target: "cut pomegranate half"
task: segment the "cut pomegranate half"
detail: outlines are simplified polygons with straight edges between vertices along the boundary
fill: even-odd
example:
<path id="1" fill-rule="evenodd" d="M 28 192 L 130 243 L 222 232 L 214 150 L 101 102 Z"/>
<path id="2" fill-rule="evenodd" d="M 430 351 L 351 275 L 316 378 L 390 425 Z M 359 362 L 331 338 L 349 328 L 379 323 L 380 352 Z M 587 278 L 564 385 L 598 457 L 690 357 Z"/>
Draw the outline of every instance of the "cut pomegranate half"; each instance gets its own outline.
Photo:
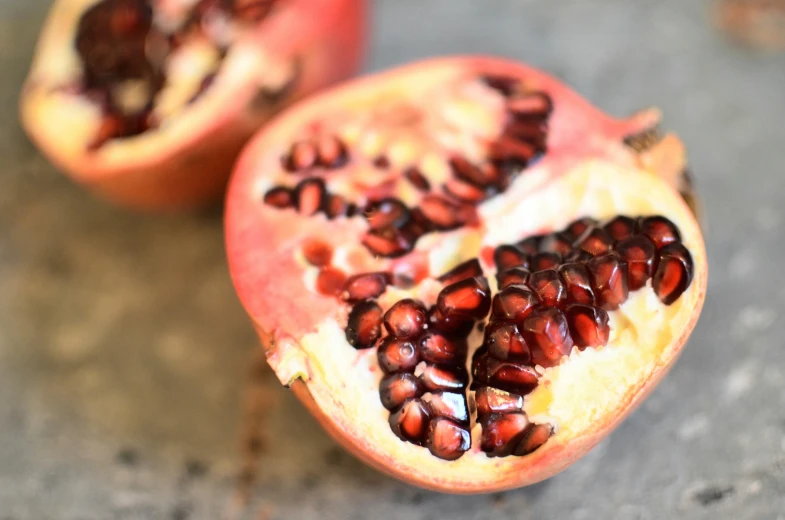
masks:
<path id="1" fill-rule="evenodd" d="M 86 187 L 117 202 L 139 208 L 172 209 L 196 206 L 219 201 L 234 161 L 241 148 L 254 131 L 288 103 L 352 75 L 358 68 L 364 42 L 365 0 L 57 0 L 44 27 L 20 102 L 23 123 L 29 134 L 52 162 Z M 295 163 L 310 160 L 307 148 L 291 159 Z"/>
<path id="2" fill-rule="evenodd" d="M 263 342 L 269 364 L 341 444 L 371 464 L 406 481 L 437 490 L 470 493 L 512 488 L 542 480 L 565 468 L 608 434 L 657 384 L 675 360 L 695 324 L 703 303 L 707 273 L 701 232 L 668 166 L 683 160 L 667 155 L 682 148 L 669 145 L 649 156 L 624 142 L 652 124 L 651 112 L 625 121 L 611 120 L 542 72 L 515 63 L 491 58 L 459 57 L 424 62 L 356 81 L 293 107 L 252 140 L 238 162 L 228 197 L 226 219 L 228 257 L 235 286 Z M 298 205 L 296 195 L 304 184 L 321 186 L 319 199 L 339 199 L 342 211 L 334 212 L 322 204 Z M 343 293 L 337 296 L 318 282 L 326 268 L 348 275 Z M 315 167 L 326 139 L 342 158 L 337 166 Z M 302 143 L 313 143 L 316 152 L 302 152 Z"/>

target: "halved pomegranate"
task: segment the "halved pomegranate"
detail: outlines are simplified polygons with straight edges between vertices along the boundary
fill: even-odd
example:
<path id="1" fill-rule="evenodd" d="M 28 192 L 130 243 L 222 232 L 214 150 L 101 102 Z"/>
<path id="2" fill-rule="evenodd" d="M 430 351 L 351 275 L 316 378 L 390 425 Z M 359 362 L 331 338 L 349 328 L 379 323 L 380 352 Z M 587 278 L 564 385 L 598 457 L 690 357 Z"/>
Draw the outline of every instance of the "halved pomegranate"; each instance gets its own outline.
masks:
<path id="1" fill-rule="evenodd" d="M 118 202 L 138 208 L 179 208 L 197 206 L 217 201 L 223 193 L 233 163 L 243 144 L 261 124 L 291 101 L 352 75 L 358 68 L 364 40 L 365 0 L 59 0 L 53 7 L 41 35 L 35 58 L 21 96 L 21 117 L 30 136 L 53 163 L 93 191 Z"/>
<path id="2" fill-rule="evenodd" d="M 290 109 L 254 138 L 239 159 L 228 196 L 226 215 L 228 257 L 235 286 L 261 338 L 269 364 L 341 444 L 369 463 L 407 482 L 442 491 L 470 493 L 514 488 L 547 478 L 575 461 L 618 425 L 664 376 L 685 344 L 703 305 L 707 273 L 703 240 L 695 218 L 676 188 L 682 187 L 673 167 L 683 167 L 682 147 L 675 137 L 639 145 L 656 118 L 651 111 L 621 122 L 602 114 L 549 76 L 523 65 L 493 58 L 457 57 L 423 62 L 347 84 Z M 342 273 L 343 290 L 321 283 L 333 271 Z"/>

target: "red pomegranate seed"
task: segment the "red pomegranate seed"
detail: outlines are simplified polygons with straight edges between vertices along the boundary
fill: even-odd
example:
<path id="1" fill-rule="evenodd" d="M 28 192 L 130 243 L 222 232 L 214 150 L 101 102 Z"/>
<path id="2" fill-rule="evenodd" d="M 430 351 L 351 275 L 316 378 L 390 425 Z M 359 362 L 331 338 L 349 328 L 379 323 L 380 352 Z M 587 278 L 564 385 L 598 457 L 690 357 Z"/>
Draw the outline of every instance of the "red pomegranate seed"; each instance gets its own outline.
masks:
<path id="1" fill-rule="evenodd" d="M 557 270 L 553 269 L 547 269 L 533 272 L 529 277 L 528 284 L 531 289 L 535 291 L 544 305 L 562 307 L 566 304 L 567 298 L 567 293 L 565 284 Z"/>
<path id="2" fill-rule="evenodd" d="M 342 271 L 336 268 L 330 267 L 322 267 L 319 272 L 316 279 L 316 288 L 320 294 L 331 296 L 337 296 L 342 293 L 346 280 L 346 274 Z"/>
<path id="3" fill-rule="evenodd" d="M 442 197 L 437 195 L 427 195 L 420 201 L 420 209 L 425 216 L 433 225 L 437 230 L 448 230 L 462 225 L 458 207 Z"/>
<path id="4" fill-rule="evenodd" d="M 637 224 L 635 220 L 626 216 L 617 216 L 606 224 L 605 224 L 604 229 L 612 238 L 618 242 L 628 239 L 635 233 Z"/>
<path id="5" fill-rule="evenodd" d="M 488 357 L 485 370 L 487 371 L 487 384 L 492 387 L 504 390 L 521 395 L 526 395 L 535 389 L 538 383 L 538 376 L 536 372 L 532 367 L 519 363 L 498 360 L 492 357 Z"/>
<path id="6" fill-rule="evenodd" d="M 410 373 L 397 373 L 385 376 L 380 383 L 380 398 L 382 403 L 385 408 L 392 411 L 397 409 L 408 399 L 421 396 L 424 389 L 419 379 Z"/>
<path id="7" fill-rule="evenodd" d="M 439 417 L 429 423 L 427 435 L 426 445 L 431 453 L 435 456 L 441 459 L 451 461 L 458 459 L 471 448 L 471 438 L 468 430 L 464 427 L 447 418 Z"/>
<path id="8" fill-rule="evenodd" d="M 566 228 L 564 232 L 575 240 L 586 232 L 585 231 L 591 227 L 595 226 L 599 223 L 595 219 L 588 217 L 584 217 L 576 220 L 570 223 Z"/>
<path id="9" fill-rule="evenodd" d="M 388 336 L 381 343 L 377 351 L 377 357 L 380 366 L 385 373 L 408 372 L 413 371 L 419 361 L 417 350 L 413 342 Z"/>
<path id="10" fill-rule="evenodd" d="M 503 271 L 515 267 L 519 267 L 528 268 L 529 264 L 529 260 L 528 255 L 521 250 L 518 246 L 512 245 L 501 245 L 496 248 L 494 254 L 494 261 L 497 271 Z"/>
<path id="11" fill-rule="evenodd" d="M 373 254 L 384 257 L 396 257 L 401 256 L 411 251 L 414 246 L 414 241 L 404 233 L 394 228 L 386 228 L 379 230 L 371 230 L 365 234 L 362 240 L 363 245 L 370 250 Z"/>
<path id="12" fill-rule="evenodd" d="M 314 145 L 309 142 L 301 141 L 293 144 L 287 156 L 282 159 L 283 165 L 285 169 L 291 172 L 296 172 L 310 168 L 315 165 L 317 158 L 317 151 Z"/>
<path id="13" fill-rule="evenodd" d="M 539 252 L 540 250 L 539 248 L 544 236 L 540 235 L 535 235 L 526 238 L 518 242 L 517 246 L 525 253 L 529 255 L 533 255 Z"/>
<path id="14" fill-rule="evenodd" d="M 628 268 L 628 287 L 630 291 L 634 291 L 644 287 L 647 281 L 652 277 L 657 257 L 657 252 L 654 243 L 646 236 L 641 234 L 629 238 L 618 244 L 615 250 L 627 264 Z"/>
<path id="15" fill-rule="evenodd" d="M 567 292 L 567 301 L 589 305 L 594 304 L 594 294 L 591 285 L 591 280 L 589 272 L 585 265 L 578 263 L 564 263 L 559 268 L 559 272 L 565 283 L 565 287 Z"/>
<path id="16" fill-rule="evenodd" d="M 568 254 L 563 259 L 564 263 L 579 263 L 584 264 L 593 258 L 593 255 L 581 249 L 575 249 Z"/>
<path id="17" fill-rule="evenodd" d="M 456 315 L 479 319 L 486 316 L 490 308 L 491 299 L 488 283 L 485 277 L 480 276 L 460 281 L 446 287 L 438 294 L 437 305 L 442 314 L 446 316 Z"/>
<path id="18" fill-rule="evenodd" d="M 548 252 L 542 252 L 532 255 L 530 261 L 530 269 L 533 273 L 537 271 L 548 269 L 554 269 L 558 267 L 562 261 L 562 257 L 558 253 Z"/>
<path id="19" fill-rule="evenodd" d="M 302 249 L 303 255 L 308 263 L 315 266 L 326 266 L 331 262 L 333 253 L 332 247 L 328 244 L 317 239 L 310 239 L 305 242 Z"/>
<path id="20" fill-rule="evenodd" d="M 658 249 L 668 244 L 681 241 L 680 234 L 675 224 L 665 217 L 661 216 L 641 217 L 638 222 L 638 229 L 649 238 L 653 241 Z"/>
<path id="21" fill-rule="evenodd" d="M 377 340 L 381 337 L 382 321 L 383 312 L 380 306 L 376 303 L 372 301 L 364 301 L 355 305 L 352 309 L 349 315 L 346 331 L 346 336 L 348 343 L 357 349 L 361 349 L 373 347 Z"/>
<path id="22" fill-rule="evenodd" d="M 488 326 L 485 333 L 485 339 L 484 344 L 487 348 L 489 355 L 500 360 L 513 360 L 520 363 L 529 363 L 531 356 L 529 349 L 524 340 L 517 327 L 514 323 L 496 322 Z"/>
<path id="23" fill-rule="evenodd" d="M 527 269 L 519 267 L 514 267 L 497 273 L 496 276 L 498 288 L 501 290 L 513 285 L 521 285 L 525 284 L 530 273 Z"/>
<path id="24" fill-rule="evenodd" d="M 382 155 L 377 157 L 373 160 L 373 165 L 378 168 L 381 169 L 386 169 L 390 167 L 390 162 L 388 158 L 386 156 Z"/>
<path id="25" fill-rule="evenodd" d="M 464 339 L 451 339 L 444 335 L 434 331 L 429 331 L 420 337 L 418 341 L 419 349 L 421 357 L 426 361 L 437 364 L 452 365 L 465 365 L 465 363 L 468 347 Z"/>
<path id="26" fill-rule="evenodd" d="M 488 153 L 490 158 L 494 160 L 514 160 L 526 164 L 539 153 L 535 146 L 527 142 L 518 140 L 510 136 L 501 135 L 496 141 L 491 143 Z"/>
<path id="27" fill-rule="evenodd" d="M 534 310 L 531 315 L 524 320 L 521 330 L 523 336 L 530 349 L 533 363 L 546 367 L 558 365 L 562 357 L 569 354 L 573 346 L 573 342 L 569 332 L 567 321 L 562 311 L 554 307 L 542 307 Z"/>
<path id="28" fill-rule="evenodd" d="M 423 442 L 427 426 L 429 419 L 429 415 L 425 405 L 417 398 L 407 400 L 398 411 L 390 415 L 389 422 L 392 430 L 399 438 L 419 445 Z"/>
<path id="29" fill-rule="evenodd" d="M 399 229 L 409 222 L 410 218 L 410 213 L 407 207 L 400 201 L 394 198 L 386 198 L 377 202 L 371 203 L 365 211 L 365 215 L 371 230 L 379 230 L 389 228 L 395 228 Z"/>
<path id="30" fill-rule="evenodd" d="M 548 116 L 553 108 L 553 104 L 549 96 L 541 91 L 535 93 L 527 94 L 510 99 L 507 104 L 507 110 L 517 118 L 542 118 Z"/>
<path id="31" fill-rule="evenodd" d="M 326 189 L 324 181 L 319 178 L 311 177 L 300 182 L 295 189 L 294 196 L 295 206 L 302 215 L 310 216 L 315 214 L 323 209 L 326 201 Z"/>
<path id="32" fill-rule="evenodd" d="M 512 413 L 500 414 L 494 413 L 480 419 L 480 423 L 482 428 L 481 443 L 481 450 L 486 453 L 489 457 L 497 457 L 511 455 L 523 438 L 527 427 L 530 423 L 525 413 L 519 412 L 510 412 Z"/>
<path id="33" fill-rule="evenodd" d="M 468 408 L 465 397 L 463 393 L 459 393 L 440 391 L 424 394 L 422 400 L 428 407 L 431 416 L 437 416 L 446 417 L 463 424 L 468 424 L 469 419 Z"/>
<path id="34" fill-rule="evenodd" d="M 456 266 L 439 277 L 438 280 L 442 282 L 446 287 L 460 281 L 482 275 L 483 273 L 480 263 L 476 258 L 474 258 Z"/>
<path id="35" fill-rule="evenodd" d="M 421 191 L 425 192 L 430 191 L 430 184 L 426 177 L 415 167 L 409 167 L 404 173 L 405 178 L 416 188 Z"/>
<path id="36" fill-rule="evenodd" d="M 653 289 L 663 303 L 669 305 L 676 301 L 691 284 L 693 272 L 693 260 L 688 250 L 681 243 L 672 243 L 660 248 L 657 269 L 652 280 Z"/>
<path id="37" fill-rule="evenodd" d="M 430 364 L 425 364 L 421 371 L 419 367 L 414 371 L 426 389 L 430 391 L 441 390 L 455 391 L 465 388 L 468 382 L 468 375 L 463 367 L 452 367 L 448 368 Z"/>
<path id="38" fill-rule="evenodd" d="M 470 334 L 474 325 L 473 319 L 455 315 L 447 316 L 443 315 L 435 305 L 430 309 L 429 316 L 429 327 L 437 331 L 439 331 L 454 337 L 464 338 Z"/>
<path id="39" fill-rule="evenodd" d="M 459 179 L 450 179 L 443 186 L 445 192 L 454 198 L 464 202 L 475 204 L 483 201 L 486 197 L 486 193 L 484 189 Z"/>
<path id="40" fill-rule="evenodd" d="M 494 296 L 492 303 L 492 316 L 497 319 L 513 321 L 520 324 L 531 313 L 535 306 L 540 305 L 540 300 L 536 293 L 526 286 L 522 285 L 512 285 L 505 288 Z"/>
<path id="41" fill-rule="evenodd" d="M 582 350 L 587 347 L 597 347 L 606 345 L 609 338 L 610 328 L 608 323 L 609 319 L 607 312 L 597 307 L 579 304 L 569 304 L 565 312 L 571 336 L 576 346 Z"/>
<path id="42" fill-rule="evenodd" d="M 293 206 L 293 196 L 291 190 L 284 187 L 279 186 L 271 189 L 265 194 L 263 200 L 265 204 L 281 209 Z"/>
<path id="43" fill-rule="evenodd" d="M 523 437 L 518 446 L 514 451 L 514 455 L 519 456 L 527 455 L 533 452 L 543 445 L 553 434 L 553 429 L 550 425 L 544 424 L 531 424 L 527 429 Z"/>
<path id="44" fill-rule="evenodd" d="M 487 187 L 495 183 L 497 179 L 493 177 L 498 173 L 491 169 L 483 169 L 473 164 L 465 158 L 458 156 L 450 158 L 449 163 L 455 177 L 465 182 L 480 188 Z"/>
<path id="45" fill-rule="evenodd" d="M 393 336 L 400 339 L 405 339 L 412 338 L 420 334 L 423 330 L 427 322 L 426 310 L 424 306 L 421 302 L 411 299 L 404 299 L 394 304 L 384 315 L 384 325 L 388 332 Z"/>
<path id="46" fill-rule="evenodd" d="M 558 253 L 564 255 L 572 251 L 572 242 L 575 240 L 565 233 L 554 233 L 544 237 L 539 247 L 541 251 Z"/>
<path id="47" fill-rule="evenodd" d="M 352 217 L 355 213 L 357 207 L 353 204 L 348 202 L 339 195 L 329 194 L 325 206 L 325 211 L 329 219 L 331 219 L 343 216 Z"/>
<path id="48" fill-rule="evenodd" d="M 523 396 L 486 386 L 478 388 L 475 394 L 475 400 L 478 416 L 481 417 L 493 413 L 505 413 L 509 412 L 522 411 L 523 407 Z"/>
<path id="49" fill-rule="evenodd" d="M 595 256 L 608 252 L 614 245 L 614 241 L 606 231 L 598 227 L 592 227 L 583 233 L 577 240 L 575 244 L 577 249 L 581 249 Z"/>
<path id="50" fill-rule="evenodd" d="M 490 88 L 497 91 L 505 97 L 507 97 L 514 93 L 518 88 L 520 81 L 518 78 L 507 76 L 491 75 L 481 76 L 480 80 Z"/>
<path id="51" fill-rule="evenodd" d="M 521 121 L 513 120 L 508 122 L 504 129 L 504 133 L 513 137 L 518 140 L 528 141 L 538 148 L 544 148 L 546 143 L 547 133 L 547 126 L 543 121 L 533 119 L 531 120 Z"/>
<path id="52" fill-rule="evenodd" d="M 472 388 L 481 387 L 488 384 L 488 376 L 487 367 L 490 357 L 487 351 L 487 347 L 482 346 L 474 352 L 472 359 L 471 369 L 472 379 Z"/>
<path id="53" fill-rule="evenodd" d="M 381 295 L 386 289 L 388 281 L 388 276 L 386 273 L 377 272 L 373 273 L 366 273 L 352 276 L 347 280 L 345 288 L 345 298 L 353 302 L 368 299 L 374 299 Z"/>
<path id="54" fill-rule="evenodd" d="M 626 262 L 615 252 L 609 252 L 591 259 L 587 265 L 592 281 L 592 287 L 594 291 L 596 304 L 604 310 L 615 310 L 628 298 L 628 275 Z"/>
<path id="55" fill-rule="evenodd" d="M 318 164 L 324 167 L 333 169 L 344 166 L 348 160 L 348 153 L 344 144 L 336 136 L 328 136 L 319 140 L 318 145 Z"/>

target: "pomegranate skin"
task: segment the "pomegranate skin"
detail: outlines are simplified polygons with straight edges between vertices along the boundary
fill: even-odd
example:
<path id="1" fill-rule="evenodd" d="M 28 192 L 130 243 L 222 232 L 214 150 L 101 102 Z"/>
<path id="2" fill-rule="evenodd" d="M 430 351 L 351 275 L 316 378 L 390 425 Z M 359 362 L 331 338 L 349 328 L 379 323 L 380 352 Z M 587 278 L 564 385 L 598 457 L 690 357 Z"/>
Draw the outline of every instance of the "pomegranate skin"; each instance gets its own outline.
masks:
<path id="1" fill-rule="evenodd" d="M 570 113 L 576 98 L 544 74 L 524 66 L 490 58 L 458 57 L 424 62 L 353 83 L 300 105 L 254 139 L 238 161 L 227 199 L 226 218 L 227 249 L 232 277 L 242 302 L 259 335 L 268 360 L 282 383 L 288 386 L 338 443 L 371 466 L 406 482 L 437 491 L 464 494 L 494 492 L 529 485 L 548 478 L 569 466 L 602 440 L 641 403 L 673 365 L 697 321 L 705 294 L 707 272 L 702 237 L 691 212 L 673 188 L 657 177 L 658 170 L 643 171 L 640 166 L 617 157 L 615 148 L 605 155 L 603 150 L 580 148 L 591 140 L 576 143 L 580 136 L 568 134 L 568 130 L 595 118 L 603 121 L 593 131 L 621 136 L 650 121 L 617 122 L 593 111 Z M 324 349 L 325 356 L 314 354 L 317 344 L 306 345 L 305 338 L 322 325 L 322 319 L 335 313 L 335 300 L 291 290 L 303 275 L 297 266 L 285 260 L 289 245 L 298 234 L 329 237 L 333 244 L 356 241 L 366 229 L 364 223 L 353 219 L 331 221 L 321 218 L 307 220 L 261 208 L 254 186 L 259 177 L 265 149 L 285 139 L 296 125 L 318 116 L 320 110 L 343 103 L 361 88 L 372 89 L 376 83 L 400 80 L 402 76 L 428 73 L 449 75 L 444 69 L 475 72 L 491 69 L 497 74 L 526 74 L 536 86 L 546 86 L 554 99 L 552 156 L 546 155 L 536 166 L 547 180 L 537 189 L 552 194 L 549 184 L 598 190 L 614 186 L 638 201 L 646 193 L 647 213 L 666 214 L 677 222 L 696 264 L 693 284 L 673 309 L 679 316 L 669 343 L 647 353 L 651 360 L 636 379 L 598 409 L 590 425 L 568 428 L 566 424 L 557 425 L 553 437 L 533 453 L 520 457 L 487 458 L 480 450 L 478 431 L 472 430 L 472 446 L 460 459 L 448 462 L 431 456 L 425 448 L 390 440 L 389 427 L 385 419 L 374 426 L 374 412 L 357 408 L 356 401 L 345 395 L 359 393 L 343 372 L 338 383 L 326 383 L 325 373 L 335 373 L 334 344 Z M 555 232 L 582 216 L 576 202 L 585 197 L 565 195 L 565 201 L 551 210 L 562 221 L 530 223 L 522 236 L 497 239 L 491 244 L 508 243 L 528 234 Z M 497 195 L 512 207 L 522 208 L 539 194 L 515 192 Z M 599 222 L 618 214 L 638 214 L 632 207 L 604 208 L 593 215 Z M 523 219 L 485 213 L 482 217 L 502 222 L 524 223 Z M 286 288 L 267 293 L 262 289 L 274 285 L 277 280 L 286 280 Z M 596 388 L 585 386 L 581 395 L 589 395 Z M 363 365 L 358 374 L 367 374 L 369 366 Z M 540 385 L 529 397 L 548 385 Z M 375 352 L 366 354 L 375 362 Z M 258 267 L 264 257 L 264 270 Z M 629 199 L 612 197 L 612 201 Z M 611 354 L 615 346 L 606 347 Z M 381 268 L 374 264 L 368 270 Z"/>
<path id="2" fill-rule="evenodd" d="M 77 24 L 82 13 L 94 0 L 59 0 L 52 8 L 38 43 L 34 60 L 20 96 L 20 118 L 30 138 L 57 168 L 96 195 L 130 208 L 145 211 L 172 211 L 193 209 L 221 202 L 234 161 L 248 138 L 283 107 L 316 91 L 352 76 L 359 69 L 363 56 L 366 33 L 366 0 L 289 0 L 232 45 L 213 84 L 192 104 L 182 109 L 166 128 L 151 129 L 140 135 L 116 140 L 96 151 L 88 150 L 86 122 L 73 114 L 69 106 L 76 103 L 73 99 L 51 94 L 64 74 L 57 68 L 62 59 L 62 48 L 72 48 Z M 292 66 L 297 70 L 294 87 L 284 93 L 281 99 L 265 99 L 263 79 L 250 72 L 269 69 L 271 65 Z M 63 128 L 74 128 L 71 136 L 63 136 Z"/>

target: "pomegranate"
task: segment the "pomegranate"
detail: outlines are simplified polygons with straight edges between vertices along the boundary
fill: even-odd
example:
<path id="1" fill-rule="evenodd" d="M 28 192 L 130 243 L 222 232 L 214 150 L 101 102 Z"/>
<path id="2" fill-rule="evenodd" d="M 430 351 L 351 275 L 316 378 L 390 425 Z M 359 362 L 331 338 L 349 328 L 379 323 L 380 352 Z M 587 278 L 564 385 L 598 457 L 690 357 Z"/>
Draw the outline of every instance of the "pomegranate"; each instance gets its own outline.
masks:
<path id="1" fill-rule="evenodd" d="M 435 490 L 468 493 L 509 489 L 546 479 L 580 457 L 619 424 L 662 378 L 676 359 L 695 324 L 703 304 L 707 273 L 703 239 L 693 213 L 682 197 L 683 150 L 676 136 L 640 145 L 657 118 L 651 110 L 624 121 L 605 116 L 546 74 L 526 66 L 496 58 L 454 57 L 423 62 L 349 83 L 290 108 L 250 142 L 237 164 L 226 204 L 227 253 L 235 286 L 261 338 L 269 364 L 341 444 L 372 465 L 406 481 Z M 341 292 L 319 284 L 320 274 L 329 267 L 347 275 Z"/>
<path id="2" fill-rule="evenodd" d="M 30 136 L 53 163 L 89 189 L 113 200 L 136 208 L 173 209 L 199 206 L 220 200 L 233 163 L 243 144 L 258 127 L 289 102 L 350 76 L 358 69 L 364 36 L 365 0 L 59 0 L 53 7 L 41 35 L 34 60 L 20 99 L 22 121 Z M 309 157 L 299 154 L 296 161 L 307 161 Z"/>

